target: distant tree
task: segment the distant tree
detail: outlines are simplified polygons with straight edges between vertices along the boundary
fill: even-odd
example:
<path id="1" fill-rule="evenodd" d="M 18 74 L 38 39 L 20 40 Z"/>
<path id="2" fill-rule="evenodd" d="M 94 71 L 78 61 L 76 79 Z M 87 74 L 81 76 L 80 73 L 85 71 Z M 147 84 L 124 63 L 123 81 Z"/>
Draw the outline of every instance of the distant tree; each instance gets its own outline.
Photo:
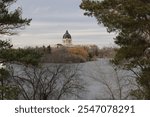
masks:
<path id="1" fill-rule="evenodd" d="M 88 47 L 87 51 L 88 49 L 89 58 L 92 59 L 96 57 L 98 57 L 99 53 L 99 49 L 98 46 L 94 45 L 92 45 L 89 47 Z"/>
<path id="2" fill-rule="evenodd" d="M 51 53 L 51 46 L 49 46 L 51 45 L 47 46 L 47 50 L 50 55 Z"/>
<path id="3" fill-rule="evenodd" d="M 68 48 L 68 50 L 69 54 L 73 55 L 77 55 L 77 56 L 81 57 L 86 60 L 88 59 L 88 53 L 86 49 L 83 48 L 85 47 L 71 47 L 73 48 Z"/>
<path id="4" fill-rule="evenodd" d="M 137 77 L 136 80 L 139 85 L 141 90 L 135 91 L 137 92 L 132 94 L 137 94 L 138 91 L 138 95 L 135 95 L 139 100 L 139 95 L 143 95 L 140 99 L 150 99 L 150 65 L 149 52 L 147 52 L 148 48 L 150 48 L 150 0 L 82 0 L 80 7 L 86 11 L 85 14 L 86 15 L 90 16 L 94 16 L 97 20 L 99 24 L 103 23 L 103 24 L 107 29 L 108 32 L 115 32 L 118 34 L 115 39 L 115 43 L 119 45 L 120 47 L 114 59 L 114 63 L 119 66 L 129 70 L 133 72 Z"/>
<path id="5" fill-rule="evenodd" d="M 46 50 L 46 48 L 43 44 L 43 48 L 42 46 L 44 53 Z"/>
<path id="6" fill-rule="evenodd" d="M 114 58 L 115 54 L 116 56 L 116 52 L 118 49 L 117 48 L 107 47 L 103 47 L 105 48 L 101 48 L 98 53 L 98 56 L 101 58 Z"/>

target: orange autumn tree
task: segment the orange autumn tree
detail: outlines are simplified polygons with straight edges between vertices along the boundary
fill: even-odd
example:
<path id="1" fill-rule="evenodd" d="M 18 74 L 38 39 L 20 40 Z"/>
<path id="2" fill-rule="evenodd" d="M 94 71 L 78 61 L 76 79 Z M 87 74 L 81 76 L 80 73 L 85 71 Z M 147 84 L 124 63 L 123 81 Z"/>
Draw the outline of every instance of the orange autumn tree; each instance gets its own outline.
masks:
<path id="1" fill-rule="evenodd" d="M 78 55 L 76 56 L 82 57 L 87 60 L 89 55 L 88 56 L 88 51 L 83 47 L 71 47 L 73 48 L 68 48 L 68 52 L 72 55 Z"/>

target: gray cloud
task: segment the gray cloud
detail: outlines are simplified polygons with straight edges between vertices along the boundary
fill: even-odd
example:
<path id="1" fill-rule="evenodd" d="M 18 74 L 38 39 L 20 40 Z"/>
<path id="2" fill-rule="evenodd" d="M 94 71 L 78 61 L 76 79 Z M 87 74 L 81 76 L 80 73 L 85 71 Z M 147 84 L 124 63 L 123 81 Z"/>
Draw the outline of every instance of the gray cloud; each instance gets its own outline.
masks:
<path id="1" fill-rule="evenodd" d="M 62 36 L 65 32 L 66 29 L 68 29 L 73 37 L 73 41 L 76 43 L 80 43 L 82 42 L 83 44 L 92 43 L 98 44 L 104 46 L 111 44 L 113 44 L 113 40 L 114 34 L 108 34 L 103 26 L 98 26 L 96 20 L 83 15 L 83 12 L 79 7 L 81 0 L 18 0 L 15 6 L 13 7 L 20 6 L 21 6 L 23 10 L 23 17 L 33 18 L 32 19 L 31 26 L 20 32 L 18 36 L 13 36 L 12 42 L 13 42 L 15 46 L 34 46 L 38 45 L 47 44 L 61 43 Z"/>

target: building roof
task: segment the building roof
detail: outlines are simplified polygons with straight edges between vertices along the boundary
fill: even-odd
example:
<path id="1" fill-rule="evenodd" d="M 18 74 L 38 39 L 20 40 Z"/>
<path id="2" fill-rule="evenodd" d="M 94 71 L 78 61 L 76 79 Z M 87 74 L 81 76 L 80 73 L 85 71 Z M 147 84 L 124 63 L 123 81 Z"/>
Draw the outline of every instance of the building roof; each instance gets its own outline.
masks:
<path id="1" fill-rule="evenodd" d="M 71 39 L 71 35 L 69 33 L 67 29 L 66 32 L 63 36 L 63 40 L 64 39 L 68 38 Z"/>

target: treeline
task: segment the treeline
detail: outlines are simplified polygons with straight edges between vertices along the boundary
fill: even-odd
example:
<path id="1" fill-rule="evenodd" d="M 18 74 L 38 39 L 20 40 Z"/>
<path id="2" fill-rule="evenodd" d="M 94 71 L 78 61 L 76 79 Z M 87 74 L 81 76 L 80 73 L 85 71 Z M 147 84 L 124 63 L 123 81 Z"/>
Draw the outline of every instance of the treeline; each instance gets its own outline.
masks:
<path id="1" fill-rule="evenodd" d="M 51 47 L 50 45 L 46 47 L 45 46 L 41 47 L 31 48 L 26 48 L 31 50 L 31 49 L 39 53 L 41 53 L 42 57 L 41 58 L 41 62 L 44 63 L 80 63 L 88 61 L 93 61 L 97 59 L 98 58 L 112 58 L 114 57 L 117 50 L 117 48 L 106 47 L 99 49 L 101 48 L 97 48 L 99 47 L 95 45 L 87 46 L 79 46 L 67 47 L 63 46 L 58 48 L 56 47 Z"/>

